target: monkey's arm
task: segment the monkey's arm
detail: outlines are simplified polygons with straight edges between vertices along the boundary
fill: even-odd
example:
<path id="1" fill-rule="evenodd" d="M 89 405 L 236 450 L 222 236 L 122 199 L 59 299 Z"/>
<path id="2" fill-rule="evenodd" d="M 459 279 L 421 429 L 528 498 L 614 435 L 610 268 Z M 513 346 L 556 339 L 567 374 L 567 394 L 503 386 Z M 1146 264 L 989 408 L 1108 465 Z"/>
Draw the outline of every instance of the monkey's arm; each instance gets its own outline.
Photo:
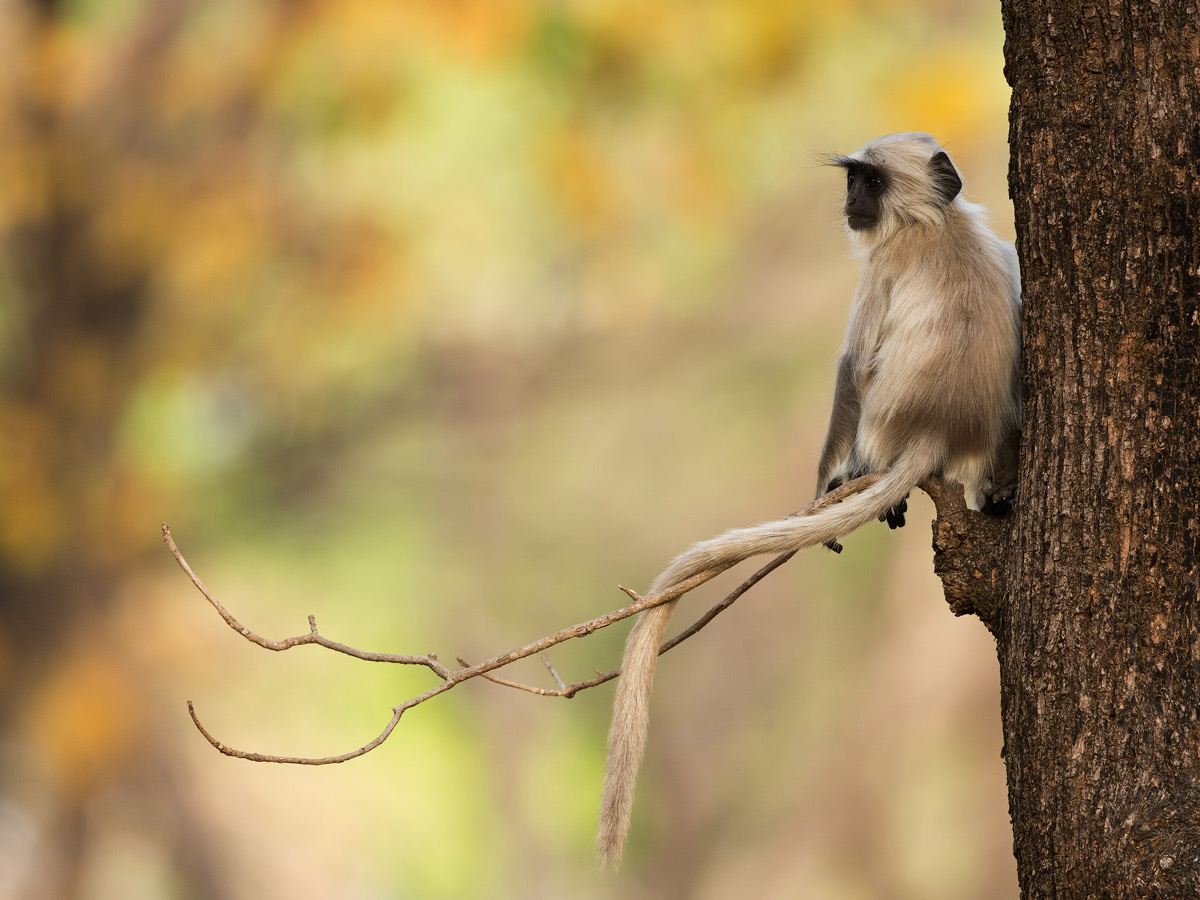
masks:
<path id="1" fill-rule="evenodd" d="M 835 472 L 842 468 L 850 454 L 858 428 L 861 407 L 857 373 L 857 361 L 848 350 L 839 359 L 830 421 L 818 467 L 816 496 L 820 496 L 832 489 L 831 481 Z"/>
<path id="2" fill-rule="evenodd" d="M 861 406 L 855 358 L 848 349 L 838 361 L 834 396 L 829 425 L 818 467 L 816 496 L 819 497 L 840 485 L 846 476 L 845 465 L 853 446 L 859 423 Z M 824 542 L 827 548 L 837 553 L 842 552 L 842 546 L 835 538 Z M 840 473 L 834 478 L 835 471 Z"/>

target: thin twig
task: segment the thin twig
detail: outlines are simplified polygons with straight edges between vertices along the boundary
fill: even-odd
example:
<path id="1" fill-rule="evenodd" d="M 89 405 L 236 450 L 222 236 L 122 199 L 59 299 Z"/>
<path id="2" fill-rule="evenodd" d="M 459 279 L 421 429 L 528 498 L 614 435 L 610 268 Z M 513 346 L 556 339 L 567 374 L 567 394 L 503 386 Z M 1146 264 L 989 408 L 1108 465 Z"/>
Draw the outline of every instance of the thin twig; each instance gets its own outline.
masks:
<path id="1" fill-rule="evenodd" d="M 176 561 L 196 587 L 231 628 L 249 641 L 269 650 L 282 651 L 306 644 L 313 644 L 366 661 L 426 666 L 445 679 L 451 672 L 439 663 L 435 654 L 409 655 L 363 651 L 329 639 L 319 634 L 314 616 L 308 615 L 309 633 L 275 641 L 264 638 L 245 627 L 223 607 L 189 565 L 174 542 L 167 523 L 162 523 L 163 539 Z"/>
<path id="2" fill-rule="evenodd" d="M 661 655 L 691 637 L 707 625 L 718 615 L 727 609 L 752 587 L 773 571 L 791 559 L 797 551 L 791 551 L 780 555 L 761 568 L 718 603 L 711 608 L 691 626 L 663 644 L 659 651 Z"/>
<path id="3" fill-rule="evenodd" d="M 217 741 L 203 726 L 196 715 L 192 701 L 187 701 L 187 708 L 195 726 L 211 745 L 225 755 L 250 761 L 302 765 L 326 765 L 344 762 L 366 754 L 384 742 L 389 736 L 399 722 L 402 714 L 407 707 L 398 707 L 393 710 L 393 716 L 384 729 L 375 739 L 353 751 L 336 756 L 319 758 L 288 757 L 241 751 L 227 746 Z"/>
<path id="4" fill-rule="evenodd" d="M 669 602 L 720 573 L 715 570 L 700 573 L 657 594 L 642 597 L 628 588 L 620 588 L 634 601 L 620 609 L 559 631 L 519 648 L 469 667 L 452 671 L 442 665 L 434 654 L 412 655 L 369 653 L 328 639 L 318 633 L 314 617 L 309 616 L 310 634 L 274 641 L 266 639 L 244 627 L 220 604 L 191 568 L 175 543 L 165 522 L 162 527 L 163 538 L 178 563 L 194 584 L 233 630 L 258 646 L 278 651 L 305 644 L 315 644 L 365 660 L 427 667 L 443 679 L 442 683 L 394 708 L 394 718 L 380 735 L 365 745 L 342 755 L 319 758 L 305 758 L 252 753 L 235 749 L 216 740 L 201 724 L 189 700 L 189 711 L 196 726 L 213 747 L 226 755 L 254 761 L 311 765 L 326 765 L 345 761 L 362 755 L 383 743 L 394 729 L 402 712 L 454 687 L 461 682 L 483 675 L 572 638 L 582 637 L 657 605 Z"/>
<path id="5" fill-rule="evenodd" d="M 558 689 L 546 689 L 505 679 L 492 673 L 483 673 L 481 677 L 488 681 L 500 685 L 543 696 L 550 696 L 563 697 L 572 696 L 573 692 L 569 694 L 567 685 L 563 685 Z M 460 656 L 457 661 L 465 668 L 471 665 Z"/>
<path id="6" fill-rule="evenodd" d="M 663 643 L 659 650 L 660 656 L 694 635 L 735 602 L 747 591 L 774 570 L 788 561 L 797 551 L 791 551 L 772 560 L 711 608 L 691 626 L 671 639 Z M 602 684 L 619 676 L 622 670 L 618 669 L 606 672 L 599 672 L 591 679 L 566 685 L 558 678 L 559 690 L 550 690 L 512 681 L 490 674 L 484 674 L 484 678 L 495 683 L 543 696 L 571 698 L 581 691 Z M 460 665 L 468 665 L 465 660 L 459 658 Z"/>
<path id="7" fill-rule="evenodd" d="M 491 675 L 495 670 L 543 651 L 564 641 L 585 636 L 645 610 L 676 599 L 713 578 L 734 564 L 721 566 L 697 574 L 653 595 L 642 596 L 627 588 L 620 588 L 633 601 L 617 610 L 561 630 L 521 647 L 471 666 L 459 657 L 460 669 L 451 670 L 440 663 L 435 653 L 416 655 L 368 652 L 328 639 L 319 633 L 314 616 L 308 616 L 309 633 L 273 642 L 243 626 L 221 604 L 192 569 L 175 544 L 166 522 L 162 525 L 163 539 L 179 566 L 228 626 L 247 640 L 266 649 L 281 651 L 310 643 L 365 661 L 424 666 L 441 678 L 443 682 L 393 708 L 393 716 L 383 730 L 373 740 L 352 751 L 335 756 L 312 758 L 272 755 L 237 750 L 216 740 L 202 725 L 190 700 L 187 707 L 195 726 L 214 748 L 228 756 L 254 761 L 306 765 L 330 765 L 354 759 L 375 749 L 390 737 L 405 711 L 478 676 L 502 685 L 545 696 L 573 697 L 576 693 L 617 677 L 621 671 L 599 672 L 593 679 L 566 685 L 547 660 L 546 664 L 559 687 L 555 690 L 540 689 Z M 795 552 L 784 554 L 769 562 L 682 633 L 663 644 L 660 654 L 693 636 L 765 576 L 791 558 Z M 812 514 L 872 485 L 882 474 L 873 474 L 854 480 L 817 499 L 792 516 Z"/>
<path id="8" fill-rule="evenodd" d="M 543 652 L 540 657 L 551 676 L 560 689 L 565 689 L 566 685 L 561 677 L 550 661 L 547 655 Z"/>

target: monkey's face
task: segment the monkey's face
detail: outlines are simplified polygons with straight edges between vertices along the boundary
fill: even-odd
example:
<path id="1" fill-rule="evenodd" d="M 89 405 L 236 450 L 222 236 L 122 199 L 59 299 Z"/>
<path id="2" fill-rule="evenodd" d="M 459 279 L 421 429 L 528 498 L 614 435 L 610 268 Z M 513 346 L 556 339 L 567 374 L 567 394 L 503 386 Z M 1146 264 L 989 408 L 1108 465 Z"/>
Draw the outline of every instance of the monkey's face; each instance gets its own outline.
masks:
<path id="1" fill-rule="evenodd" d="M 830 164 L 843 168 L 847 176 L 847 189 L 844 210 L 855 253 L 865 253 L 878 242 L 886 239 L 896 228 L 917 224 L 939 227 L 945 224 L 945 211 L 954 201 L 962 187 L 962 182 L 952 162 L 931 136 L 920 133 L 904 133 L 884 136 L 869 142 L 849 156 L 833 156 Z"/>
<path id="2" fill-rule="evenodd" d="M 863 231 L 872 229 L 878 224 L 882 211 L 884 197 L 887 191 L 887 183 L 883 170 L 871 164 L 855 160 L 848 160 L 843 163 L 847 172 L 847 192 L 844 211 L 850 228 L 854 231 Z"/>

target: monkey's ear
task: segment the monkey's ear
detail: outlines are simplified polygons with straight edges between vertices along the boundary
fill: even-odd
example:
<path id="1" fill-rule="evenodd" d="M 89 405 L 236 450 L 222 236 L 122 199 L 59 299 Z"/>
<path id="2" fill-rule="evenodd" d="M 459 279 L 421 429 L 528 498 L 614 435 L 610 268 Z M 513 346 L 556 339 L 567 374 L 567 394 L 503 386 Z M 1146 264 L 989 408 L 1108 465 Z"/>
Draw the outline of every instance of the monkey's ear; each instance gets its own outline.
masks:
<path id="1" fill-rule="evenodd" d="M 958 194 L 962 187 L 961 179 L 947 154 L 940 150 L 929 161 L 929 167 L 935 189 L 945 205 L 949 205 Z"/>

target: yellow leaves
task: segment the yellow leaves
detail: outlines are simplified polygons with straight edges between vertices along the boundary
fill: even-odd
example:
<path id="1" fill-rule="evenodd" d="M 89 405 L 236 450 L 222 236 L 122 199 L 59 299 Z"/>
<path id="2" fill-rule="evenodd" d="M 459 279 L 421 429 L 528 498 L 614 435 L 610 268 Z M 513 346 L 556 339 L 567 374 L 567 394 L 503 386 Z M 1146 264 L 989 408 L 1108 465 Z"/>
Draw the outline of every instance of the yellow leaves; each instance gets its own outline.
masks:
<path id="1" fill-rule="evenodd" d="M 654 122 L 641 129 L 631 125 L 623 140 L 608 140 L 596 129 L 576 119 L 558 128 L 549 128 L 541 135 L 538 150 L 538 170 L 549 197 L 567 226 L 585 237 L 609 236 L 620 240 L 633 237 L 629 230 L 655 222 L 661 227 L 700 229 L 717 220 L 727 224 L 733 199 L 730 173 L 712 144 L 711 136 L 683 121 Z"/>
<path id="2" fill-rule="evenodd" d="M 393 317 L 405 304 L 405 298 L 399 295 L 407 280 L 407 262 L 404 243 L 366 215 L 339 222 L 331 231 L 327 245 L 322 249 L 319 269 L 314 274 L 313 290 L 327 307 L 326 313 L 331 319 L 348 322 L 370 330 L 377 330 L 380 322 Z"/>
<path id="3" fill-rule="evenodd" d="M 106 178 L 89 177 L 86 170 L 97 161 L 81 155 L 63 161 L 75 170 L 63 174 L 82 189 L 92 191 L 101 197 L 81 198 L 80 205 L 95 206 L 94 216 L 89 224 L 90 243 L 95 250 L 96 269 L 92 276 L 103 275 L 105 286 L 120 285 L 140 275 L 159 257 L 172 233 L 166 226 L 179 211 L 178 185 L 171 177 L 171 173 L 155 169 L 136 159 L 106 161 L 111 165 Z"/>
<path id="4" fill-rule="evenodd" d="M 1002 62 L 998 52 L 988 55 L 975 48 L 943 46 L 919 57 L 899 69 L 896 77 L 883 84 L 884 104 L 898 124 L 890 130 L 919 130 L 928 132 L 949 143 L 951 150 L 978 135 L 993 136 L 997 123 L 1004 123 L 1007 111 L 1008 90 L 1000 74 Z"/>
<path id="5" fill-rule="evenodd" d="M 54 666 L 35 692 L 30 702 L 27 727 L 38 758 L 62 785 L 76 794 L 84 793 L 101 785 L 104 779 L 125 762 L 141 737 L 141 697 L 135 676 L 110 652 L 106 652 L 103 646 L 76 648 Z"/>
<path id="6" fill-rule="evenodd" d="M 762 3 L 719 4 L 714 23 L 717 33 L 723 36 L 722 56 L 729 71 L 740 74 L 752 83 L 769 83 L 786 71 L 804 37 L 799 4 L 770 2 Z"/>
<path id="7" fill-rule="evenodd" d="M 45 453 L 52 440 L 52 427 L 43 410 L 23 408 L 14 404 L 0 404 L 0 489 L 0 561 L 25 575 L 38 571 L 50 562 L 59 547 L 61 525 L 59 511 L 47 470 Z"/>
<path id="8" fill-rule="evenodd" d="M 109 434 L 124 402 L 131 363 L 96 336 L 64 332 L 43 348 L 43 376 L 36 395 L 0 399 L 0 556 L 0 569 L 7 567 L 29 578 L 44 576 L 65 565 L 123 564 L 134 549 L 153 539 L 153 530 L 147 526 L 159 513 L 146 495 L 142 474 L 109 459 Z"/>
<path id="9" fill-rule="evenodd" d="M 68 88 L 75 58 L 79 55 L 82 37 L 79 32 L 63 27 L 36 28 L 32 19 L 25 23 L 28 27 L 27 83 L 23 86 L 38 104 L 53 108 L 63 105 L 70 92 Z"/>
<path id="10" fill-rule="evenodd" d="M 257 191 L 255 185 L 243 176 L 231 178 L 227 175 L 208 190 L 197 190 L 185 204 L 176 204 L 159 223 L 170 222 L 170 245 L 163 263 L 163 284 L 171 294 L 185 301 L 205 305 L 218 304 L 232 289 L 244 285 L 256 268 L 275 249 L 269 236 L 270 216 L 267 197 Z M 139 208 L 137 199 L 132 197 L 128 205 L 130 214 L 139 215 L 147 226 L 154 222 L 152 205 Z"/>
<path id="11" fill-rule="evenodd" d="M 103 422 L 118 402 L 124 386 L 123 360 L 116 358 L 103 338 L 77 333 L 62 335 L 46 352 L 48 363 L 43 392 L 38 402 L 57 433 L 38 434 L 39 440 L 47 438 L 41 450 L 51 459 L 53 451 L 79 449 L 65 446 L 72 436 L 60 430 L 66 422 L 93 425 Z"/>
<path id="12" fill-rule="evenodd" d="M 701 227 L 719 222 L 723 228 L 728 228 L 737 198 L 733 184 L 733 176 L 712 151 L 699 142 L 690 142 L 685 139 L 675 145 L 663 171 L 664 187 L 673 207 L 684 221 Z"/>
<path id="13" fill-rule="evenodd" d="M 0 234 L 17 225 L 45 215 L 50 205 L 50 176 L 45 157 L 45 148 L 25 134 L 14 122 L 9 128 L 7 124 L 0 120 Z"/>
<path id="14" fill-rule="evenodd" d="M 550 195 L 571 224 L 585 234 L 594 234 L 605 231 L 615 223 L 618 211 L 616 187 L 608 171 L 608 164 L 597 146 L 595 138 L 578 125 L 547 132 L 541 146 L 542 170 Z"/>
<path id="15" fill-rule="evenodd" d="M 37 107 L 72 114 L 82 112 L 99 99 L 111 85 L 108 77 L 114 73 L 114 62 L 121 59 L 122 41 L 127 35 L 103 28 L 76 24 L 67 19 L 26 13 L 27 7 L 7 7 L 5 29 L 0 34 L 0 40 L 10 39 L 0 44 L 0 53 L 6 61 L 6 76 L 0 84 L 0 91 L 10 91 Z"/>
<path id="16" fill-rule="evenodd" d="M 649 55 L 653 49 L 665 50 L 672 45 L 678 45 L 678 39 L 687 37 L 680 29 L 683 24 L 677 6 L 669 2 L 651 3 L 639 3 L 634 0 L 611 0 L 611 2 L 577 2 L 568 5 L 568 15 L 575 20 L 591 41 L 601 44 L 618 54 Z"/>
<path id="17" fill-rule="evenodd" d="M 305 100 L 335 92 L 338 102 L 357 110 L 356 121 L 369 121 L 371 112 L 381 116 L 403 91 L 407 65 L 415 58 L 498 65 L 524 45 L 531 25 L 531 10 L 529 0 L 408 0 L 399 4 L 386 0 L 343 0 L 314 5 L 289 24 L 279 75 L 279 105 L 296 111 Z"/>
<path id="18" fill-rule="evenodd" d="M 722 92 L 762 86 L 784 76 L 805 45 L 818 31 L 823 6 L 810 2 L 715 0 L 646 3 L 635 0 L 606 0 L 602 2 L 579 2 L 568 5 L 569 14 L 589 39 L 615 60 L 634 58 L 647 67 L 696 83 L 706 81 Z"/>
<path id="19" fill-rule="evenodd" d="M 157 121 L 167 128 L 203 128 L 239 101 L 249 102 L 259 88 L 263 73 L 273 61 L 276 44 L 264 9 L 258 4 L 240 4 L 240 8 L 224 9 L 207 5 L 199 23 L 182 34 L 170 53 L 159 61 L 154 84 L 141 86 L 153 103 Z M 217 45 L 221 50 L 216 58 L 213 51 Z"/>
<path id="20" fill-rule="evenodd" d="M 414 23 L 420 21 L 427 27 L 423 30 L 454 54 L 466 59 L 482 61 L 496 61 L 519 47 L 528 32 L 531 18 L 531 0 L 419 0 L 409 4 Z M 383 3 L 391 9 L 395 4 Z"/>

